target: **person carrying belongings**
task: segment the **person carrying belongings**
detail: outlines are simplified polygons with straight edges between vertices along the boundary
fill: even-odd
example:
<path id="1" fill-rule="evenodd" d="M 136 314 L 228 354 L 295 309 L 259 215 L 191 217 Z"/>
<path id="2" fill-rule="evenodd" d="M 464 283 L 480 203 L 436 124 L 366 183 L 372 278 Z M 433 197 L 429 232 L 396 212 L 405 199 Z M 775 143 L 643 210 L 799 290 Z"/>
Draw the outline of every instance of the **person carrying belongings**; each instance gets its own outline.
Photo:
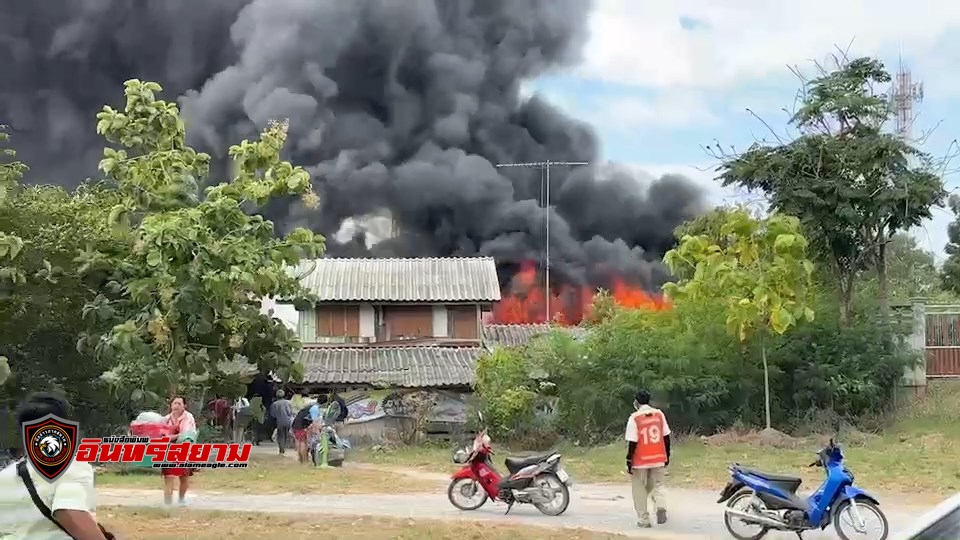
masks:
<path id="1" fill-rule="evenodd" d="M 321 415 L 321 410 L 320 397 L 318 396 L 315 402 L 311 403 L 300 409 L 294 418 L 291 427 L 300 464 L 309 462 L 309 451 L 308 430 L 315 420 L 319 419 Z"/>
<path id="2" fill-rule="evenodd" d="M 626 459 L 627 472 L 631 475 L 633 501 L 638 520 L 637 525 L 642 528 L 651 528 L 648 510 L 648 498 L 652 499 L 656 509 L 657 523 L 664 524 L 668 520 L 661 488 L 665 474 L 665 468 L 669 463 L 671 450 L 670 439 L 670 429 L 663 412 L 650 406 L 650 394 L 645 389 L 636 392 L 633 404 L 635 409 L 627 421 L 625 435 L 628 447 Z"/>

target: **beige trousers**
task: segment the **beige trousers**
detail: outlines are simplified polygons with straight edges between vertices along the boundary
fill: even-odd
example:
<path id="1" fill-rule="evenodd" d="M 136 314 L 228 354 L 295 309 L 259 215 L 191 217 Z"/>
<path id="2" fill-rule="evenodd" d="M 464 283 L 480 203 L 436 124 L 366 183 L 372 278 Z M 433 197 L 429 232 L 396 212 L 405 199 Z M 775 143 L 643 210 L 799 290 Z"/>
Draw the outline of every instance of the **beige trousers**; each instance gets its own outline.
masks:
<path id="1" fill-rule="evenodd" d="M 647 469 L 637 468 L 632 470 L 632 493 L 634 506 L 639 522 L 646 524 L 650 523 L 650 518 L 648 510 L 648 498 L 652 499 L 655 509 L 665 509 L 665 501 L 661 488 L 664 479 L 665 467 L 656 467 Z"/>

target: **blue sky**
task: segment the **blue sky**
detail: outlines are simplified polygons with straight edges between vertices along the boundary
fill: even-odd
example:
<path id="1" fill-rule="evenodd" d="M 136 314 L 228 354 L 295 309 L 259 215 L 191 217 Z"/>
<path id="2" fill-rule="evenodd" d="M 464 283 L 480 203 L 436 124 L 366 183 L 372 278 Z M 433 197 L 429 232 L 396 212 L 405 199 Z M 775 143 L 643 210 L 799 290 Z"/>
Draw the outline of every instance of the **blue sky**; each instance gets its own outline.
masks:
<path id="1" fill-rule="evenodd" d="M 922 149 L 939 158 L 956 152 L 955 140 L 960 134 L 960 10 L 943 1 L 915 0 L 908 11 L 892 0 L 815 0 L 805 3 L 772 0 L 688 0 L 672 3 L 637 0 L 598 0 L 590 22 L 591 32 L 580 64 L 545 76 L 531 85 L 531 90 L 540 93 L 572 115 L 593 124 L 601 139 L 604 159 L 623 163 L 650 174 L 683 173 L 705 186 L 714 202 L 753 202 L 756 197 L 724 191 L 712 181 L 711 166 L 717 163 L 702 147 L 715 142 L 742 149 L 759 140 L 773 137 L 765 122 L 781 137 L 790 137 L 786 123 L 801 81 L 787 67 L 796 66 L 803 74 L 816 75 L 814 59 L 825 62 L 838 45 L 852 56 L 869 55 L 882 57 L 891 71 L 897 71 L 900 55 L 916 81 L 924 81 L 924 102 L 914 105 L 913 137 L 922 139 Z M 935 209 L 933 220 L 913 232 L 921 245 L 941 258 L 951 215 L 946 209 Z M 959 156 L 944 166 L 948 191 L 960 188 L 960 175 L 951 172 L 960 167 Z"/>

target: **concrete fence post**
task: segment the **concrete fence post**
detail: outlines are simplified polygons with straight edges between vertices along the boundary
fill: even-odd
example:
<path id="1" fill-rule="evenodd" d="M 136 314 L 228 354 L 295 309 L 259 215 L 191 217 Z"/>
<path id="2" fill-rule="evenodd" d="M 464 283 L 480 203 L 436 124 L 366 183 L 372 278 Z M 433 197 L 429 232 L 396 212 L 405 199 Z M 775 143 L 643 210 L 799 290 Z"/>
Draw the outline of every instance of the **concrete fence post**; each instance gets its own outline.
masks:
<path id="1" fill-rule="evenodd" d="M 923 395 L 927 384 L 926 331 L 926 298 L 910 298 L 912 321 L 912 331 L 908 339 L 908 348 L 922 359 L 915 367 L 905 369 L 904 378 L 904 386 L 915 388 L 916 395 Z"/>

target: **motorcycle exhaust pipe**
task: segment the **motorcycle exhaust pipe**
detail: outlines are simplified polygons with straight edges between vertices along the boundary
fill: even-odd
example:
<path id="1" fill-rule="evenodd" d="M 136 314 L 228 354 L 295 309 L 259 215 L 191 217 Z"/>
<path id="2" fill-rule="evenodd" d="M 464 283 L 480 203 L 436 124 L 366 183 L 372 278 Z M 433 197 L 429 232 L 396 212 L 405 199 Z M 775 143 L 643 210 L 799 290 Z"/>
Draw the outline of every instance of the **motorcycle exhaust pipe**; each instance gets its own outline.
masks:
<path id="1" fill-rule="evenodd" d="M 783 528 L 785 524 L 778 520 L 767 517 L 727 508 L 724 512 L 729 516 L 738 518 L 748 522 L 773 528 Z"/>

